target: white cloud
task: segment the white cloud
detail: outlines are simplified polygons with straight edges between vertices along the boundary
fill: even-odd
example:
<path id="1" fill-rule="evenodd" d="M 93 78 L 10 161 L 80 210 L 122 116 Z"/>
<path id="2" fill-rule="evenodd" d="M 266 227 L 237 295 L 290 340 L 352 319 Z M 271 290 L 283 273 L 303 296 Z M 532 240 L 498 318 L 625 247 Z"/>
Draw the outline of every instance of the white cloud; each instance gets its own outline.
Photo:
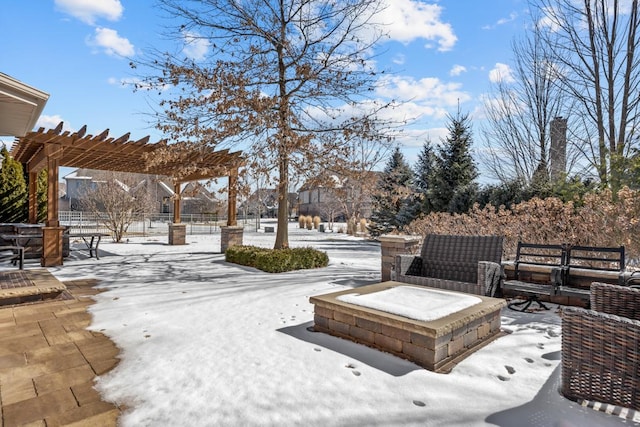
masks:
<path id="1" fill-rule="evenodd" d="M 457 64 L 453 66 L 449 73 L 449 75 L 454 76 L 458 76 L 464 72 L 468 71 L 467 70 L 467 68 L 461 65 L 457 65 Z"/>
<path id="2" fill-rule="evenodd" d="M 58 126 L 60 122 L 64 122 L 63 124 L 63 131 L 75 132 L 75 129 L 69 126 L 69 124 L 63 120 L 63 118 L 59 115 L 41 115 L 37 121 L 35 128 L 38 129 L 41 127 L 45 128 L 45 130 L 50 129 L 54 129 Z"/>
<path id="3" fill-rule="evenodd" d="M 206 39 L 201 37 L 199 34 L 191 32 L 184 32 L 183 37 L 185 45 L 183 51 L 187 57 L 196 61 L 203 59 L 208 50 L 210 46 L 210 42 Z"/>
<path id="4" fill-rule="evenodd" d="M 546 7 L 542 9 L 543 17 L 536 24 L 542 28 L 547 28 L 553 32 L 557 32 L 560 28 L 560 19 L 561 19 L 560 15 L 557 11 L 550 7 Z"/>
<path id="5" fill-rule="evenodd" d="M 483 26 L 482 29 L 489 30 L 494 29 L 499 26 L 506 24 L 513 21 L 518 18 L 518 14 L 515 12 L 511 12 L 508 17 L 498 19 L 495 24 L 487 25 Z"/>
<path id="6" fill-rule="evenodd" d="M 380 17 L 385 24 L 385 28 L 389 33 L 390 39 L 406 43 L 410 42 L 417 39 L 424 39 L 436 42 L 440 51 L 446 51 L 451 49 L 458 40 L 450 24 L 441 21 L 441 15 L 443 8 L 436 4 L 426 4 L 418 1 L 406 0 L 387 0 L 386 7 L 381 13 Z"/>
<path id="7" fill-rule="evenodd" d="M 398 65 L 402 65 L 405 63 L 406 59 L 405 55 L 401 54 L 397 54 L 393 59 L 393 62 Z"/>
<path id="8" fill-rule="evenodd" d="M 496 83 L 500 82 L 507 83 L 511 83 L 515 81 L 511 68 L 506 64 L 500 63 L 496 63 L 495 67 L 489 72 L 489 78 L 491 82 Z"/>
<path id="9" fill-rule="evenodd" d="M 386 98 L 433 104 L 438 107 L 455 106 L 460 102 L 464 102 L 470 100 L 470 95 L 461 90 L 461 84 L 457 83 L 446 83 L 435 77 L 427 77 L 417 80 L 412 77 L 406 76 L 404 77 L 398 76 L 384 78 L 377 90 L 378 94 Z"/>
<path id="10" fill-rule="evenodd" d="M 134 46 L 130 43 L 128 39 L 119 36 L 117 31 L 108 28 L 98 27 L 95 30 L 95 35 L 93 38 L 89 38 L 88 43 L 89 45 L 98 47 L 104 49 L 105 53 L 111 56 L 118 56 L 129 57 L 134 55 Z"/>
<path id="11" fill-rule="evenodd" d="M 90 25 L 94 25 L 97 18 L 105 18 L 111 21 L 117 21 L 122 15 L 123 11 L 123 7 L 119 0 L 55 0 L 55 5 L 64 12 Z"/>

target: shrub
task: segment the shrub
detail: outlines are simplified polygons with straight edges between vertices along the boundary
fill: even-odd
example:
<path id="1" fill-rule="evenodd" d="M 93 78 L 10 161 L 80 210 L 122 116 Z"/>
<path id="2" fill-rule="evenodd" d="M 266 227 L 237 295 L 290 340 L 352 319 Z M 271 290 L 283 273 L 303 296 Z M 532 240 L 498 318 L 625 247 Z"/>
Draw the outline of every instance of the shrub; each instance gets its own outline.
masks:
<path id="1" fill-rule="evenodd" d="M 318 229 L 321 222 L 321 218 L 318 216 L 314 216 L 313 219 L 313 227 L 314 229 Z"/>
<path id="2" fill-rule="evenodd" d="M 310 230 L 313 228 L 313 221 L 311 216 L 306 216 L 305 221 L 306 219 L 306 227 L 309 231 Z"/>
<path id="3" fill-rule="evenodd" d="M 467 214 L 432 213 L 411 223 L 406 230 L 409 234 L 425 235 L 429 233 L 444 234 L 488 235 L 492 234 L 505 236 L 504 249 L 505 260 L 514 258 L 518 240 L 536 243 L 567 243 L 575 245 L 598 246 L 625 246 L 627 260 L 630 265 L 640 265 L 640 192 L 625 187 L 615 195 L 609 190 L 589 193 L 575 203 L 571 201 L 563 202 L 560 198 L 551 197 L 543 199 L 535 198 L 515 204 L 509 210 L 502 206 L 497 208 L 490 205 L 481 208 L 476 204 Z"/>
<path id="4" fill-rule="evenodd" d="M 367 222 L 365 218 L 361 218 L 359 222 L 359 224 L 360 232 L 365 233 L 367 232 Z"/>
<path id="5" fill-rule="evenodd" d="M 257 268 L 263 271 L 271 273 L 276 273 L 289 271 L 325 267 L 328 265 L 328 255 L 324 252 L 309 247 L 303 248 L 273 249 L 269 249 L 252 246 L 232 246 L 227 249 L 225 253 L 225 261 Z"/>
<path id="6" fill-rule="evenodd" d="M 306 216 L 302 215 L 300 215 L 298 219 L 299 227 L 300 228 L 305 228 L 306 224 Z"/>

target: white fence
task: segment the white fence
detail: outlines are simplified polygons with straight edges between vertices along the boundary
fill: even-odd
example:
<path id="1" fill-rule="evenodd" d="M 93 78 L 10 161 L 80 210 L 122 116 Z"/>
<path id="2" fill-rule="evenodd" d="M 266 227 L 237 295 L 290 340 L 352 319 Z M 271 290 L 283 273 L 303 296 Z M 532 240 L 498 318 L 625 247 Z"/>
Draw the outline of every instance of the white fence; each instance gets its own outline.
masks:
<path id="1" fill-rule="evenodd" d="M 173 214 L 148 214 L 142 215 L 128 227 L 125 236 L 131 236 L 168 235 L 168 224 L 173 223 Z M 59 217 L 60 225 L 69 227 L 72 233 L 91 232 L 95 232 L 110 233 L 100 220 L 99 216 L 94 214 L 80 211 L 59 211 Z M 181 223 L 186 224 L 186 233 L 191 235 L 198 234 L 212 234 L 220 232 L 220 227 L 226 225 L 226 219 L 219 219 L 210 214 L 190 214 L 181 216 Z M 255 219 L 238 219 L 238 225 L 242 225 L 246 228 L 255 228 Z"/>

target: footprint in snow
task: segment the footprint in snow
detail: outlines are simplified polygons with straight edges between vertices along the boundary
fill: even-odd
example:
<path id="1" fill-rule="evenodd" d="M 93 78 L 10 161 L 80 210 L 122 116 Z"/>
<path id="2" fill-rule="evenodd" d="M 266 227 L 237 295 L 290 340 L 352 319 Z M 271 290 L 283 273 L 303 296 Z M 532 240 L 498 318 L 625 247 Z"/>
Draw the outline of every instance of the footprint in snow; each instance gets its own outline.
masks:
<path id="1" fill-rule="evenodd" d="M 319 352 L 321 351 L 321 349 L 316 347 L 315 349 L 314 347 L 314 351 Z"/>
<path id="2" fill-rule="evenodd" d="M 422 407 L 426 406 L 427 405 L 423 402 L 418 400 L 414 400 L 413 403 L 415 406 Z"/>
<path id="3" fill-rule="evenodd" d="M 538 343 L 537 346 L 538 349 L 544 349 L 544 343 Z"/>
<path id="4" fill-rule="evenodd" d="M 511 375 L 515 373 L 515 369 L 513 367 L 506 365 L 505 364 L 505 368 L 510 375 L 511 373 Z"/>
<path id="5" fill-rule="evenodd" d="M 358 376 L 362 375 L 361 374 L 359 371 L 355 370 L 352 371 L 353 375 Z"/>
<path id="6" fill-rule="evenodd" d="M 508 377 L 506 377 L 502 375 L 498 375 L 497 378 L 502 381 L 508 381 L 511 379 Z"/>
<path id="7" fill-rule="evenodd" d="M 534 363 L 534 360 L 530 358 L 526 357 L 528 358 L 523 359 L 527 362 L 530 363 Z"/>

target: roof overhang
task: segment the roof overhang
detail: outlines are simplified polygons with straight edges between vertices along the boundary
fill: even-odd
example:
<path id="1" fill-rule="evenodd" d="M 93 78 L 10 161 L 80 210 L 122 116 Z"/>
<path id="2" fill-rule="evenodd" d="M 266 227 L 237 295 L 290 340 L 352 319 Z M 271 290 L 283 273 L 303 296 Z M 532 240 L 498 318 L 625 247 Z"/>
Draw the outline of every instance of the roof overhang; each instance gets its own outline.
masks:
<path id="1" fill-rule="evenodd" d="M 0 73 L 0 136 L 13 136 L 20 137 L 25 135 L 34 128 L 38 119 L 42 112 L 49 97 L 49 94 L 21 82 L 5 74 Z"/>

